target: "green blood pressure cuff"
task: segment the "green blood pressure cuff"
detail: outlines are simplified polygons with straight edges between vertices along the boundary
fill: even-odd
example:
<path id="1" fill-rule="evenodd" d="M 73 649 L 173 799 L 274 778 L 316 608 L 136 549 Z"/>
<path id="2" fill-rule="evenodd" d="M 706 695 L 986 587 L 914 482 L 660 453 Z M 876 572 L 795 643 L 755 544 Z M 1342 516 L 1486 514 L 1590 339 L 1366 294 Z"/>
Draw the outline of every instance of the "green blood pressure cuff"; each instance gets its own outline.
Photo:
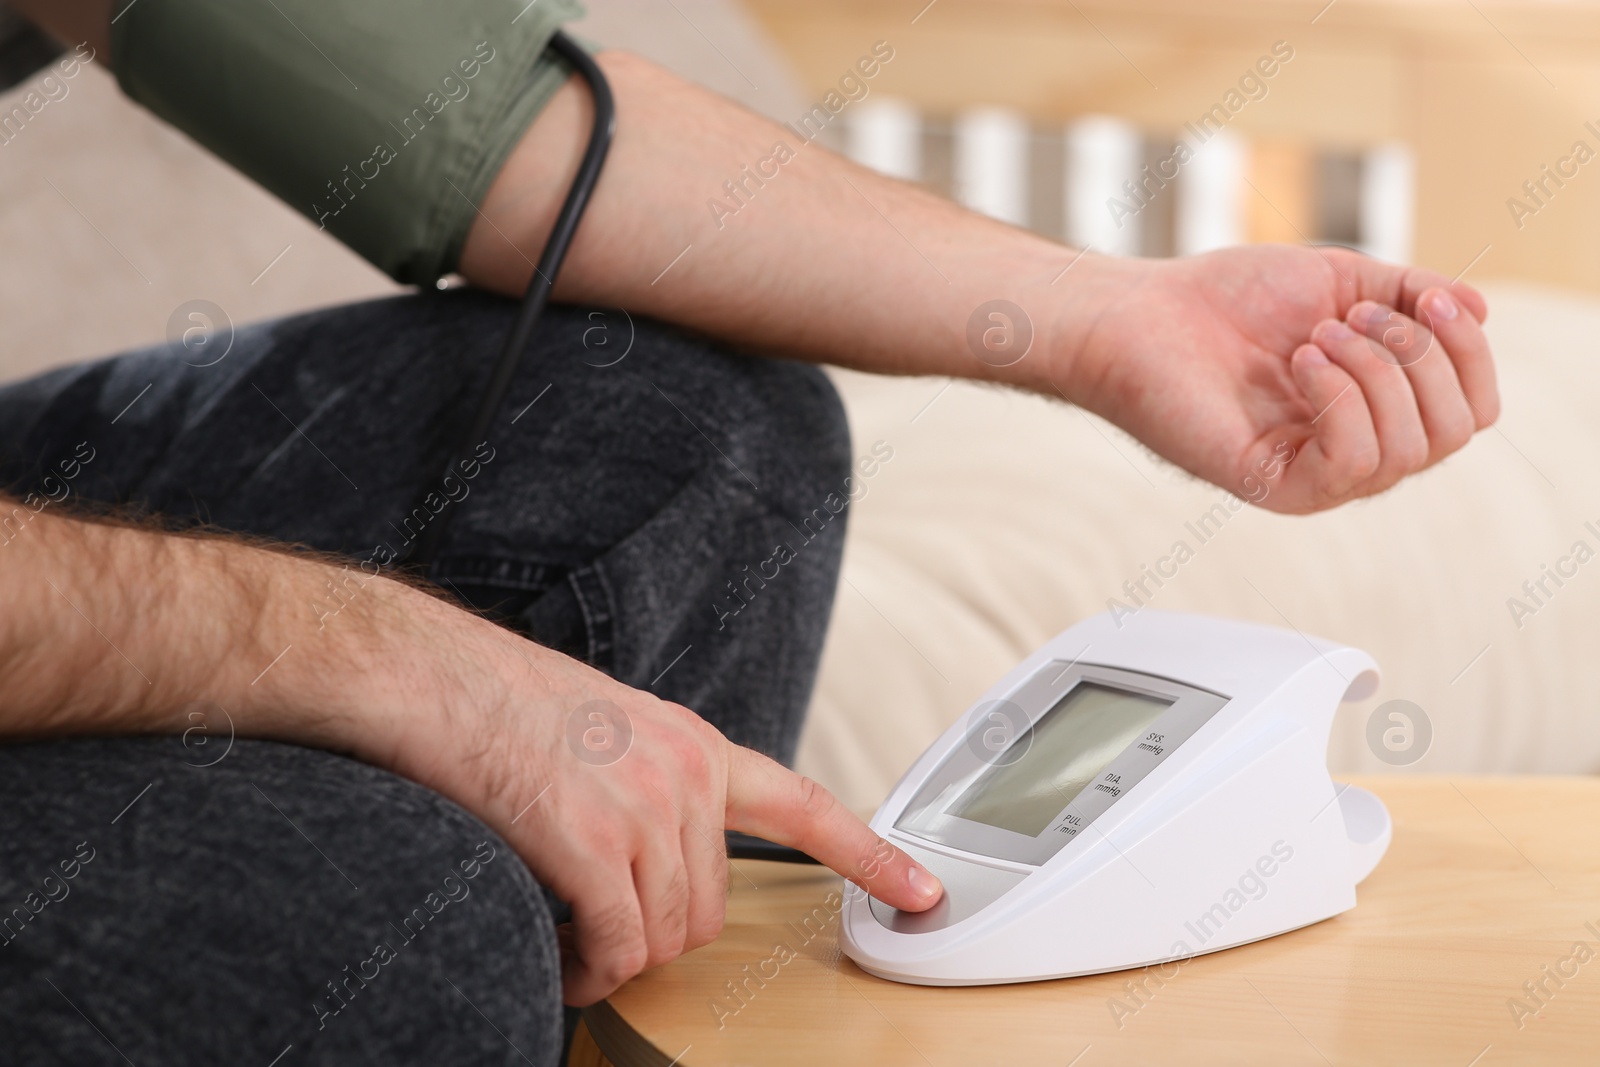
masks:
<path id="1" fill-rule="evenodd" d="M 112 51 L 118 80 L 125 93 L 290 204 L 401 283 L 427 284 L 453 270 L 482 196 L 525 129 L 571 72 L 545 46 L 561 24 L 582 14 L 577 0 L 141 0 L 124 8 L 112 27 Z"/>

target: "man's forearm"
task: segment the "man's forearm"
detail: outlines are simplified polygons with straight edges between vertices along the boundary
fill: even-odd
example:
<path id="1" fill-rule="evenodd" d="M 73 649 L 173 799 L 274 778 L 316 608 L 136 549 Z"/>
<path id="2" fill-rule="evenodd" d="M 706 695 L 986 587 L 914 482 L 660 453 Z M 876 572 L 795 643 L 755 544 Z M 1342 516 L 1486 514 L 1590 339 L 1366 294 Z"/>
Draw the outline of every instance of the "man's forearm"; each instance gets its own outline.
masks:
<path id="1" fill-rule="evenodd" d="M 1052 392 L 1047 377 L 1060 377 L 1118 264 L 1091 254 L 1062 275 L 1078 253 L 1030 233 L 978 216 L 919 188 L 882 177 L 637 57 L 609 50 L 598 57 L 618 99 L 618 125 L 614 148 L 555 291 L 563 299 L 623 307 L 768 351 L 893 373 L 946 374 L 1000 379 Z M 590 112 L 587 92 L 574 78 L 540 115 L 493 184 L 462 255 L 461 271 L 476 283 L 510 294 L 523 289 L 586 139 Z M 968 321 L 979 306 L 994 299 L 1010 300 L 1026 311 L 1035 334 L 1031 356 L 1003 369 L 977 358 L 968 342 Z M 766 161 L 760 186 L 741 172 Z M 744 181 L 739 200 L 730 199 L 724 181 Z M 709 202 L 741 207 L 734 214 L 712 211 Z"/>
<path id="2" fill-rule="evenodd" d="M 216 536 L 177 536 L 126 526 L 78 520 L 0 499 L 5 528 L 0 557 L 0 737 L 183 731 L 201 722 L 214 736 L 230 721 L 236 733 L 356 751 L 375 762 L 389 762 L 366 718 L 386 697 L 414 685 L 415 656 L 396 657 L 394 643 L 435 613 L 465 614 L 403 584 L 308 555 L 271 551 Z"/>

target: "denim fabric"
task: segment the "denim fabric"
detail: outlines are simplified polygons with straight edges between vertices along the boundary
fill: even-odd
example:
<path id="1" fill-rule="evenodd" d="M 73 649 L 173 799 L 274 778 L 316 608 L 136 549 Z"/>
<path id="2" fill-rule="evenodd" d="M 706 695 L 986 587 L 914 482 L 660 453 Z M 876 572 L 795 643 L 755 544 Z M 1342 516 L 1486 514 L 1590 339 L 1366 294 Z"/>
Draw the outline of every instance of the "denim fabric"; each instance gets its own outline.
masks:
<path id="1" fill-rule="evenodd" d="M 526 868 L 502 841 L 461 809 L 411 782 L 336 755 L 267 742 L 237 741 L 221 761 L 176 737 L 65 741 L 0 747 L 0 918 L 5 920 L 0 965 L 0 1062 L 19 1067 L 52 1064 L 266 1064 L 289 1065 L 497 1064 L 553 1063 L 562 1043 L 555 927 L 550 908 Z"/>
<path id="2" fill-rule="evenodd" d="M 383 563 L 446 508 L 456 512 L 431 577 L 484 613 L 623 681 L 694 709 L 736 742 L 791 760 L 815 673 L 839 567 L 850 457 L 843 411 L 824 374 L 804 365 L 742 356 L 658 324 L 568 307 L 549 310 L 476 465 L 441 483 L 447 447 L 486 378 L 514 308 L 508 301 L 461 290 L 390 299 L 267 323 L 215 339 L 204 358 L 166 345 L 0 389 L 0 485 L 72 506 L 111 507 L 177 528 L 200 523 Z M 135 1062 L 249 1062 L 293 1064 L 553 1062 L 561 1051 L 553 925 L 564 909 L 541 898 L 520 859 L 474 818 L 415 785 L 333 754 L 240 740 L 219 763 L 178 738 L 70 740 L 0 748 L 0 920 L 20 905 L 33 919 L 0 934 L 0 1045 L 27 1050 L 18 1062 L 121 1062 L 112 1045 Z M 402 918 L 482 843 L 497 855 L 429 930 L 400 946 Z M 326 984 L 373 973 L 380 972 L 335 1016 Z M 96 853 L 67 881 L 59 867 L 82 842 Z M 372 959 L 386 927 L 394 965 Z M 48 873 L 67 893 L 56 903 L 40 885 Z M 0 563 L 8 540 L 28 533 L 0 525 Z"/>

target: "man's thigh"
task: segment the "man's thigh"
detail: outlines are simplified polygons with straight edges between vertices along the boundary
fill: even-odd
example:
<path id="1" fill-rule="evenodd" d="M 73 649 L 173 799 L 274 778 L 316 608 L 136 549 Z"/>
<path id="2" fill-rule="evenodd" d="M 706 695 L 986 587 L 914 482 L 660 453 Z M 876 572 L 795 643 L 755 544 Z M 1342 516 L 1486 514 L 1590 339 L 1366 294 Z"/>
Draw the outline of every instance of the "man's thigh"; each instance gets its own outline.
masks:
<path id="1" fill-rule="evenodd" d="M 351 560 L 351 575 L 305 611 L 311 624 L 332 625 L 367 573 L 396 558 L 433 522 L 452 523 L 431 577 L 468 602 L 626 682 L 691 707 L 739 742 L 788 760 L 808 701 L 836 581 L 851 485 L 848 435 L 838 397 L 815 367 L 742 356 L 667 327 L 612 313 L 553 307 L 542 321 L 492 431 L 448 482 L 440 478 L 448 452 L 494 361 L 515 305 L 480 293 L 455 292 L 387 300 L 318 312 L 241 330 L 226 353 L 197 366 L 164 347 L 63 371 L 0 390 L 0 484 L 34 494 L 34 507 L 57 497 L 116 505 L 178 525 L 197 522 L 340 553 Z M 0 547 L 20 530 L 0 519 Z"/>
<path id="2" fill-rule="evenodd" d="M 561 1054 L 562 1031 L 557 940 L 550 910 L 526 868 L 503 841 L 467 813 L 415 784 L 338 756 L 269 742 L 229 742 L 224 721 L 214 714 L 189 738 L 79 740 L 0 746 L 0 1020 L 7 1063 L 147 1063 L 420 1064 L 554 1064 Z"/>

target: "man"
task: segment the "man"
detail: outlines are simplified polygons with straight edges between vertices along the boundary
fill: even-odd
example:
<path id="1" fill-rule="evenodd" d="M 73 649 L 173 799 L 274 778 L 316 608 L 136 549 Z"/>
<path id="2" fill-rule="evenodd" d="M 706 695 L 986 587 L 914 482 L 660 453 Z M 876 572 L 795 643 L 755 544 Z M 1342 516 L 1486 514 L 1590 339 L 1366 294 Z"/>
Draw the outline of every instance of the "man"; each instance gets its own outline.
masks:
<path id="1" fill-rule="evenodd" d="M 1065 248 L 853 166 L 632 55 L 598 52 L 618 104 L 617 141 L 555 292 L 563 302 L 629 309 L 637 330 L 625 357 L 593 349 L 595 320 L 571 307 L 549 312 L 486 442 L 437 484 L 458 413 L 478 395 L 505 327 L 521 291 L 584 148 L 589 93 L 542 49 L 571 8 L 484 0 L 447 5 L 273 0 L 12 0 L 15 10 L 114 69 L 124 88 L 402 280 L 425 285 L 454 269 L 479 290 L 403 297 L 253 327 L 214 363 L 158 349 L 53 374 L 0 391 L 0 526 L 0 733 L 3 870 L 15 900 L 0 901 L 1 1017 L 24 1061 L 120 1056 L 135 1062 L 553 1062 L 561 1053 L 560 1003 L 589 1005 L 634 975 L 717 936 L 728 878 L 721 831 L 738 828 L 801 848 L 894 906 L 927 908 L 942 888 L 814 785 L 786 771 L 812 681 L 837 571 L 842 523 L 804 523 L 829 496 L 848 492 L 854 465 L 838 401 L 819 372 L 782 356 L 882 372 L 971 376 L 1066 398 L 1117 423 L 1174 463 L 1231 490 L 1292 448 L 1266 505 L 1304 513 L 1379 492 L 1458 449 L 1499 410 L 1480 294 L 1440 276 L 1333 249 L 1258 247 L 1169 262 L 1122 260 Z M 979 360 L 965 338 L 971 310 L 995 298 L 1018 304 L 1035 327 L 1033 348 L 1016 362 Z M 795 559 L 733 619 L 710 607 L 781 543 Z M 788 158 L 731 218 L 705 207 L 748 162 L 776 157 Z M 395 562 L 445 508 L 452 525 L 428 574 L 406 576 Z"/>

